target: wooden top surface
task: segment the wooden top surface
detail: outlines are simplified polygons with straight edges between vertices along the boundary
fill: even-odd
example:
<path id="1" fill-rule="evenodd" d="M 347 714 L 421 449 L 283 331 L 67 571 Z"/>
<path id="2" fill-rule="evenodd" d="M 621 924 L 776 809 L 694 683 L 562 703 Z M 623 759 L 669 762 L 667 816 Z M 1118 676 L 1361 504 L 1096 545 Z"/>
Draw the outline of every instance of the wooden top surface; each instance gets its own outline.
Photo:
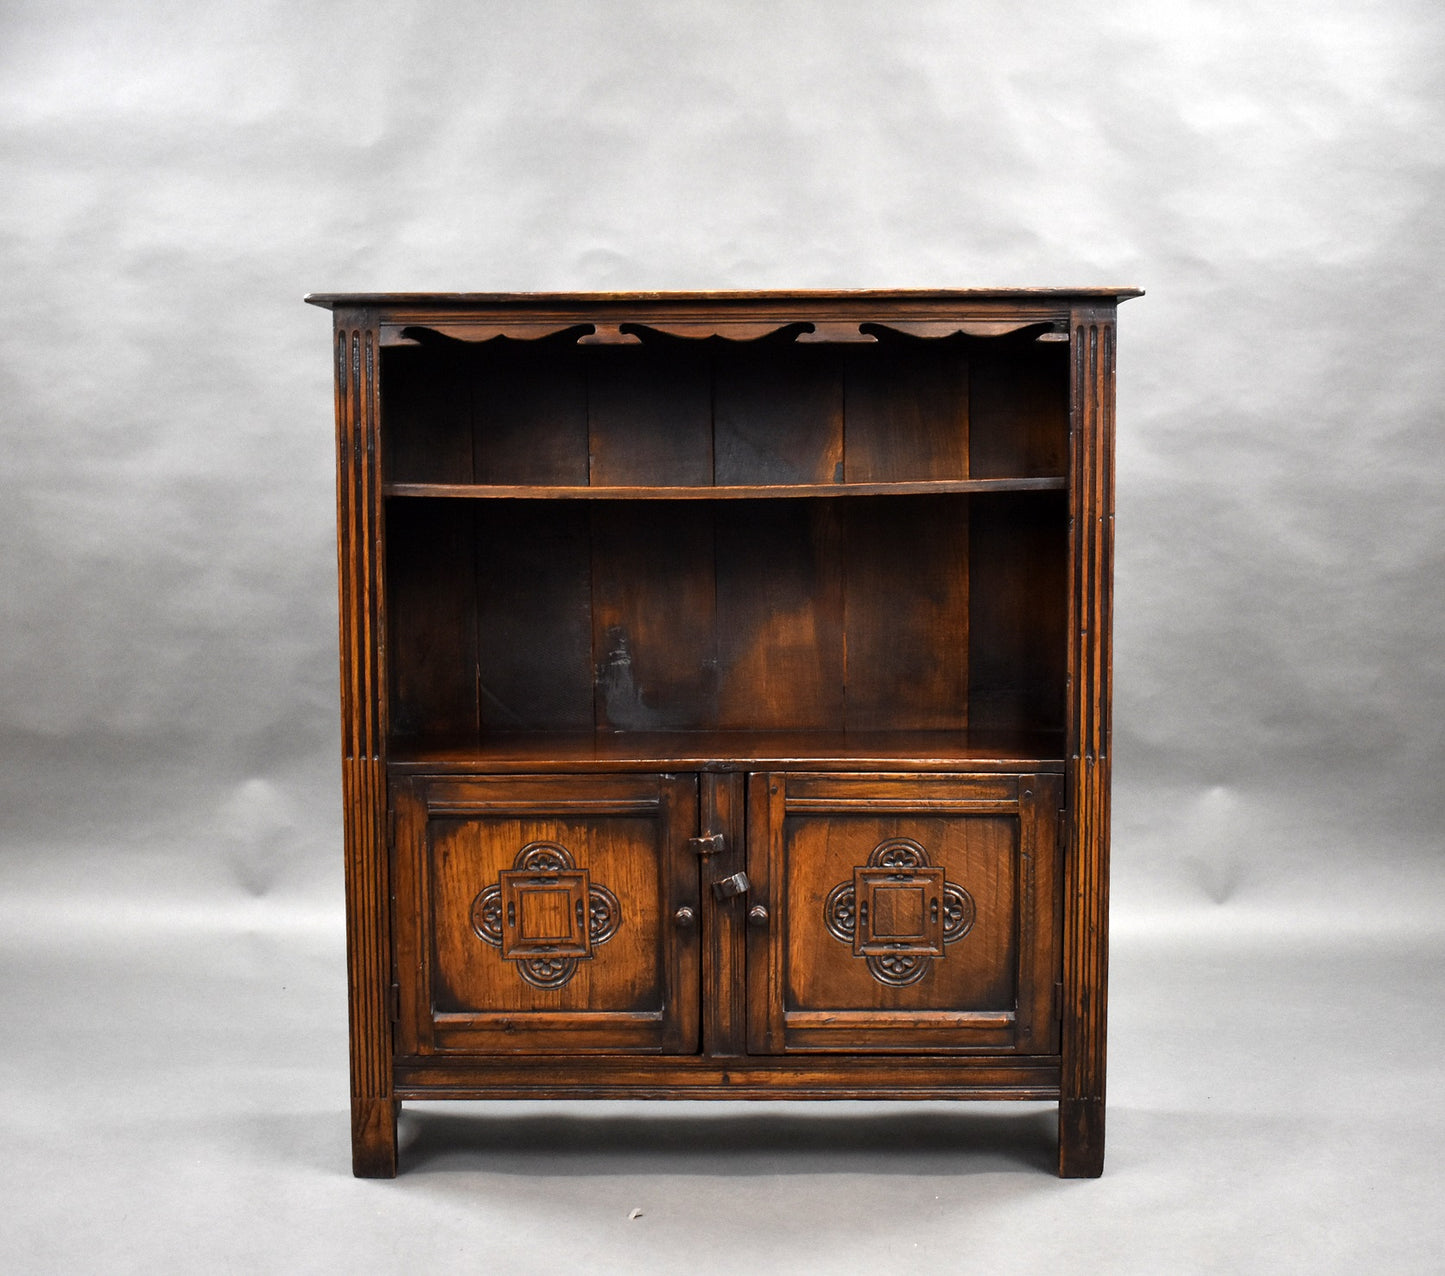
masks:
<path id="1" fill-rule="evenodd" d="M 1142 289 L 1130 287 L 1100 287 L 1066 288 L 1020 288 L 703 291 L 449 293 L 445 292 L 313 293 L 303 298 L 307 303 L 330 309 L 341 307 L 416 307 L 465 310 L 481 307 L 592 307 L 645 303 L 649 305 L 690 304 L 745 305 L 749 303 L 821 303 L 857 301 L 881 303 L 1008 301 L 1026 302 L 1111 299 L 1121 301 L 1144 294 Z"/>

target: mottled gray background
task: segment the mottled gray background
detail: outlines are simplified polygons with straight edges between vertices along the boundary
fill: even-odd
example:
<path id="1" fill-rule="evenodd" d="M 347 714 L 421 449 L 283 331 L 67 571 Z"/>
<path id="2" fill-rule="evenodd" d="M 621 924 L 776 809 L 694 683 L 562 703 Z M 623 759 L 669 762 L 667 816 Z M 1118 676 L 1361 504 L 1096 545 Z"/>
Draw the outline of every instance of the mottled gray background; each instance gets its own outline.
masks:
<path id="1" fill-rule="evenodd" d="M 8 0 L 0 14 L 0 792 L 0 1262 L 14 1271 L 494 1269 L 501 1272 L 939 1270 L 986 1263 L 1001 1271 L 1437 1271 L 1442 1104 L 1445 524 L 1440 291 L 1445 267 L 1445 12 L 1435 2 L 1063 3 L 189 3 Z M 406 1120 L 408 1177 L 380 1186 L 348 1178 L 328 316 L 299 304 L 304 291 L 1143 285 L 1120 312 L 1114 933 L 1110 1162 L 1099 1184 L 1051 1181 L 1046 1109 L 607 1105 L 426 1110 Z"/>

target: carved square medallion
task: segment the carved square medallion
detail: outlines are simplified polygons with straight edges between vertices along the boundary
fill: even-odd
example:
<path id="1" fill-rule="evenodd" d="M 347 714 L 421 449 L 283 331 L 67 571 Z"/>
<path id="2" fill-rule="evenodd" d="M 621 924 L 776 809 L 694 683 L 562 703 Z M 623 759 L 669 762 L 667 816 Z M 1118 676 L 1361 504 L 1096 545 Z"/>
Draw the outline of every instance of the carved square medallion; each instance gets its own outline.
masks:
<path id="1" fill-rule="evenodd" d="M 511 870 L 500 873 L 503 916 L 503 957 L 515 960 L 537 955 L 588 957 L 592 954 L 587 918 L 590 885 L 586 870 L 573 869 L 541 874 Z"/>
<path id="2" fill-rule="evenodd" d="M 858 914 L 853 950 L 856 956 L 890 953 L 942 957 L 944 952 L 942 903 L 945 880 L 941 868 L 855 868 L 854 888 Z"/>

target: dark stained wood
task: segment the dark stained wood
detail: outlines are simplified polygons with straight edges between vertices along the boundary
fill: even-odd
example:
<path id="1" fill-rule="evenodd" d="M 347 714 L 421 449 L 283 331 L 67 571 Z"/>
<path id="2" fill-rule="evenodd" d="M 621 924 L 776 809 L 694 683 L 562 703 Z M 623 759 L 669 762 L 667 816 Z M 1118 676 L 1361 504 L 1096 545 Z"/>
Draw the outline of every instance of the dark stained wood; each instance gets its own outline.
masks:
<path id="1" fill-rule="evenodd" d="M 1067 508 L 1063 498 L 991 496 L 970 503 L 968 663 L 970 726 L 1004 731 L 1061 729 L 1064 723 L 1067 670 Z"/>
<path id="2" fill-rule="evenodd" d="M 587 360 L 590 439 L 590 482 L 599 485 L 705 485 L 713 482 L 711 374 L 706 352 L 688 344 L 678 349 L 622 348 L 589 351 Z"/>
<path id="3" fill-rule="evenodd" d="M 397 736 L 477 730 L 477 620 L 474 554 L 474 508 L 455 504 L 408 502 L 390 507 L 387 520 L 388 592 L 387 629 L 390 666 L 389 696 L 391 728 Z"/>
<path id="4" fill-rule="evenodd" d="M 935 306 L 945 318 L 972 313 L 973 307 L 993 304 L 997 315 L 1022 315 L 1030 302 L 1053 302 L 1066 307 L 1075 299 L 1120 300 L 1143 295 L 1143 290 L 1130 287 L 1028 288 L 748 290 L 727 290 L 684 292 L 545 292 L 499 293 L 408 292 L 388 293 L 316 293 L 305 296 L 306 303 L 324 307 L 375 307 L 405 313 L 423 312 L 428 308 L 456 312 L 478 312 L 494 308 L 509 315 L 533 315 L 551 310 L 564 314 L 577 314 L 592 305 L 616 307 L 629 316 L 650 313 L 653 307 L 714 317 L 724 310 L 748 309 L 750 303 L 771 305 L 784 312 L 814 317 L 829 303 L 855 303 L 863 318 L 882 323 L 893 322 L 911 306 Z"/>
<path id="5" fill-rule="evenodd" d="M 709 507 L 608 504 L 593 509 L 593 650 L 596 679 L 596 721 L 599 727 L 625 731 L 703 728 L 715 723 L 717 687 L 713 524 Z"/>
<path id="6" fill-rule="evenodd" d="M 1074 430 L 1071 458 L 1071 514 L 1076 531 L 1069 541 L 1069 603 L 1068 804 L 1069 816 L 1063 919 L 1062 1071 L 1059 1133 L 1061 1177 L 1096 1177 L 1102 1173 L 1104 1151 L 1105 1039 L 1107 1008 L 1109 827 L 1114 440 L 1114 308 L 1080 304 L 1073 310 L 1071 408 Z"/>
<path id="7" fill-rule="evenodd" d="M 1023 478 L 923 480 L 905 482 L 682 486 L 611 486 L 490 485 L 463 483 L 396 483 L 386 485 L 387 495 L 422 498 L 552 501 L 561 500 L 708 500 L 817 499 L 852 496 L 923 495 L 1020 491 L 1067 491 L 1067 480 L 1061 476 Z"/>
<path id="8" fill-rule="evenodd" d="M 1031 1098 L 1059 1102 L 1059 1173 L 1097 1175 L 1103 1163 L 1109 793 L 1114 314 L 1129 289 L 797 293 L 317 295 L 335 312 L 343 773 L 354 1172 L 394 1175 L 398 1101 L 437 1098 Z"/>
<path id="9" fill-rule="evenodd" d="M 404 1099 L 476 1098 L 551 1098 L 563 1093 L 575 1098 L 692 1099 L 1058 1099 L 1058 1060 L 1045 1057 L 955 1053 L 891 1057 L 807 1055 L 741 1058 L 581 1055 L 571 1058 L 502 1055 L 398 1060 L 398 1095 Z"/>
<path id="10" fill-rule="evenodd" d="M 342 739 L 353 1172 L 360 1177 L 391 1177 L 397 1172 L 396 1110 L 392 1087 L 393 1053 L 389 1012 L 390 960 L 389 866 L 386 851 L 387 806 L 384 744 L 388 731 L 383 683 L 388 672 L 381 637 L 385 609 L 379 560 L 383 511 L 379 477 L 377 343 L 373 313 L 340 309 L 335 316 L 336 413 L 338 468 L 338 528 Z"/>
<path id="11" fill-rule="evenodd" d="M 842 544 L 838 511 L 834 502 L 797 501 L 747 506 L 728 504 L 716 510 L 716 589 L 718 708 L 714 725 L 723 730 L 841 730 L 844 725 L 844 624 Z"/>
<path id="12" fill-rule="evenodd" d="M 588 392 L 581 351 L 550 342 L 508 343 L 487 347 L 476 357 L 473 378 L 473 481 L 479 484 L 586 484 L 588 480 Z"/>
<path id="13" fill-rule="evenodd" d="M 745 776 L 736 772 L 701 775 L 701 836 L 719 835 L 722 841 L 705 843 L 708 854 L 698 856 L 702 880 L 703 986 L 709 993 L 703 1000 L 703 1051 L 710 1059 L 737 1058 L 746 1054 L 744 1026 L 739 1010 L 746 1001 L 746 912 L 751 902 L 746 894 L 720 899 L 709 885 L 746 869 Z"/>
<path id="14" fill-rule="evenodd" d="M 1059 343 L 1033 344 L 996 353 L 979 352 L 973 359 L 970 389 L 970 474 L 977 478 L 1062 475 L 1067 471 L 1069 406 L 1068 346 Z"/>
<path id="15" fill-rule="evenodd" d="M 1059 957 L 1054 903 L 1058 860 L 1058 777 L 822 776 L 774 774 L 753 777 L 750 819 L 751 873 L 766 883 L 771 919 L 766 935 L 755 938 L 749 990 L 754 1053 L 849 1050 L 908 1053 L 924 1050 L 1017 1049 L 1048 1051 L 1056 1042 L 1050 1010 Z M 958 903 L 961 934 L 948 932 L 948 893 Z M 888 867 L 901 848 L 912 866 Z"/>
<path id="16" fill-rule="evenodd" d="M 392 741 L 390 765 L 393 772 L 451 774 L 533 772 L 541 768 L 560 772 L 737 769 L 817 769 L 821 767 L 876 770 L 1063 771 L 1063 732 L 969 731 L 677 731 L 519 732 Z"/>
<path id="17" fill-rule="evenodd" d="M 846 362 L 846 479 L 856 483 L 932 480 L 964 480 L 968 478 L 969 438 L 968 365 L 954 345 L 920 341 L 908 341 L 852 350 Z"/>
<path id="18" fill-rule="evenodd" d="M 876 500 L 849 502 L 846 511 L 846 725 L 849 730 L 955 730 L 968 726 L 969 502 L 961 498 L 937 497 L 900 501 Z"/>
<path id="19" fill-rule="evenodd" d="M 469 484 L 475 481 L 471 422 L 473 389 L 467 361 L 459 352 L 412 349 L 384 350 L 382 358 L 382 406 L 386 461 L 383 476 L 386 483 L 446 483 Z"/>
<path id="20" fill-rule="evenodd" d="M 832 484 L 843 482 L 843 387 L 840 367 L 832 351 L 817 349 L 778 349 L 770 346 L 747 345 L 719 350 L 714 357 L 714 484 L 742 486 Z"/>
<path id="21" fill-rule="evenodd" d="M 398 793 L 409 835 L 398 844 L 397 887 L 409 904 L 397 914 L 398 948 L 416 972 L 401 1003 L 404 1049 L 408 1054 L 539 1053 L 580 1050 L 693 1052 L 698 1048 L 699 928 L 675 924 L 677 909 L 700 907 L 697 862 L 688 860 L 685 843 L 699 821 L 696 777 L 556 777 L 501 783 L 483 778 L 414 784 Z M 488 942 L 478 929 L 479 900 L 495 886 L 499 942 Z M 565 860 L 563 869 L 529 871 L 528 847 Z M 603 930 L 589 934 L 586 900 L 607 911 Z"/>
<path id="22" fill-rule="evenodd" d="M 476 657 L 470 668 L 479 721 L 484 731 L 591 729 L 595 725 L 592 614 L 591 528 L 587 510 L 578 506 L 532 504 L 504 509 L 486 505 L 475 506 Z M 458 592 L 467 593 L 467 583 L 457 580 Z"/>

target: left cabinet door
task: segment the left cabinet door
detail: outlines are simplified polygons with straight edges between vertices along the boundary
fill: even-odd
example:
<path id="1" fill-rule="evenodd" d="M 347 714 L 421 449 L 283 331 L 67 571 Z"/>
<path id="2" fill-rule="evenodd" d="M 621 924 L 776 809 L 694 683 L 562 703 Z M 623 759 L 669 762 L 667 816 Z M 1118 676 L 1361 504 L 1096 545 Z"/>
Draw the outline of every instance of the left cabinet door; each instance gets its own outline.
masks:
<path id="1" fill-rule="evenodd" d="M 395 868 L 394 939 L 397 967 L 397 1056 L 606 1052 L 693 1053 L 699 1047 L 699 859 L 687 844 L 698 828 L 698 779 L 692 775 L 579 775 L 569 776 L 408 777 L 393 782 Z"/>

